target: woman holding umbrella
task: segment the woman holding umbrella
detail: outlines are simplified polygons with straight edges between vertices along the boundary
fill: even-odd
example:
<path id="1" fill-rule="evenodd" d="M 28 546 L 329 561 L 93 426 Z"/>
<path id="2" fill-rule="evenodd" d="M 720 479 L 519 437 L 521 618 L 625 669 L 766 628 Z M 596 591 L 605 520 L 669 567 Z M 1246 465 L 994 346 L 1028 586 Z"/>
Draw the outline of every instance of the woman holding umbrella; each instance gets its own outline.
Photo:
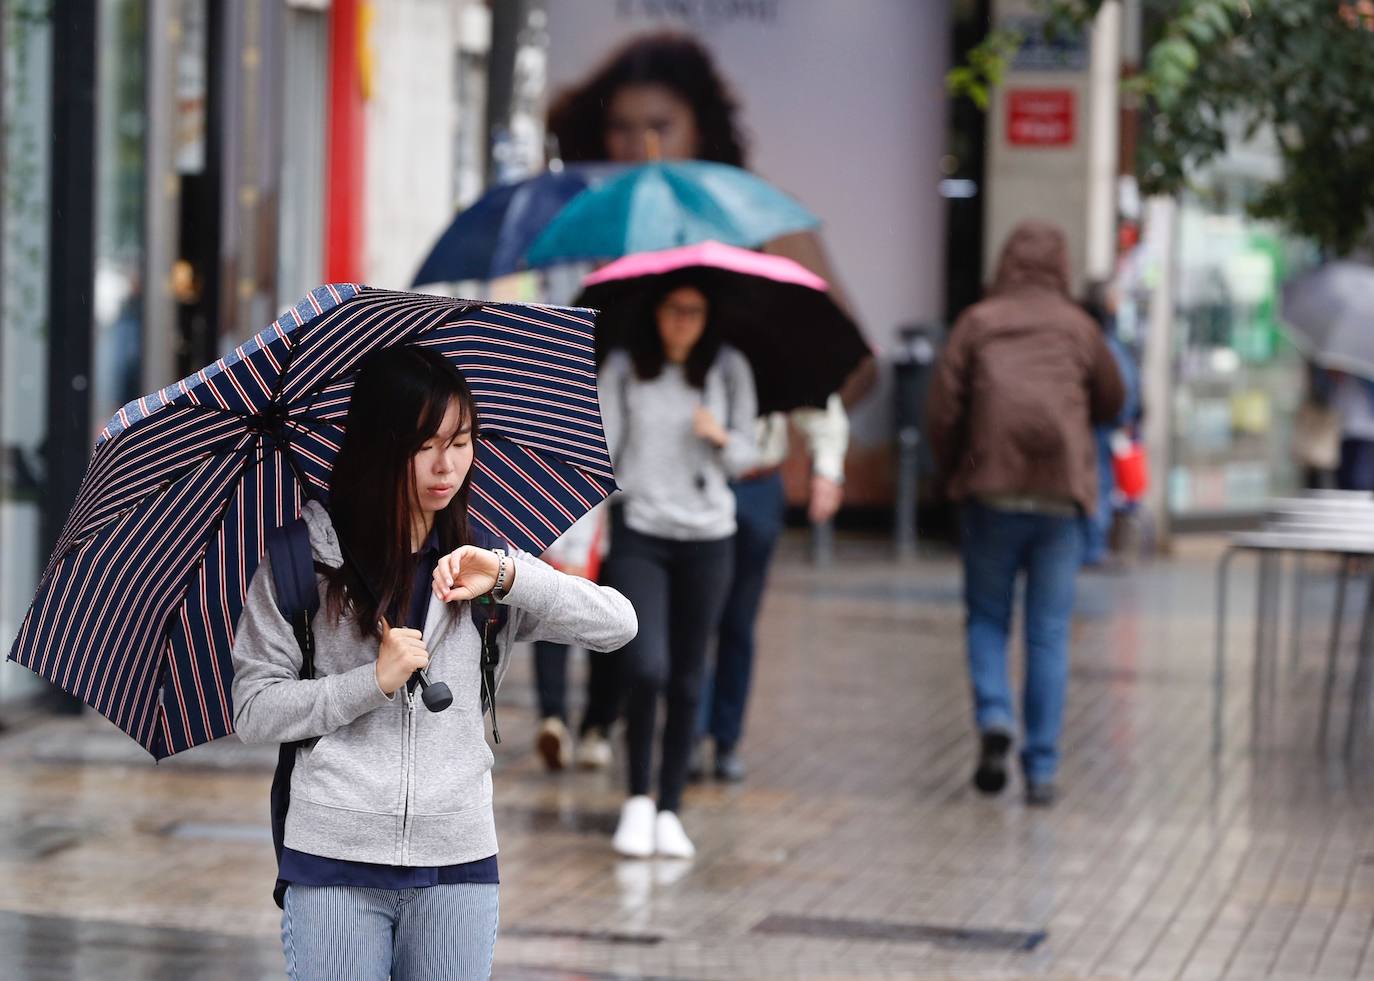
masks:
<path id="1" fill-rule="evenodd" d="M 690 273 L 659 278 L 647 305 L 652 318 L 629 333 L 627 347 L 612 351 L 600 371 L 599 392 L 607 441 L 623 493 L 622 518 L 614 530 L 604 578 L 630 598 L 642 622 L 640 633 L 620 653 L 626 700 L 630 796 L 623 808 L 613 843 L 616 851 L 628 857 L 690 857 L 696 852 L 678 817 L 696 726 L 707 646 L 725 601 L 732 573 L 735 502 L 728 481 L 753 466 L 756 399 L 751 367 L 739 352 L 723 344 L 708 296 Z M 657 803 L 650 797 L 658 702 L 667 695 Z"/>
<path id="2" fill-rule="evenodd" d="M 693 159 L 746 167 L 747 142 L 739 120 L 739 105 L 708 50 L 689 35 L 667 32 L 642 35 L 629 41 L 579 84 L 560 94 L 548 111 L 548 130 L 556 137 L 563 161 L 640 163 L 659 155 L 666 160 Z M 774 549 L 784 526 L 785 498 L 780 470 L 790 450 L 788 432 L 793 426 L 803 438 L 812 463 L 808 517 L 813 523 L 826 523 L 837 513 L 843 498 L 844 460 L 850 437 L 847 410 L 870 390 L 876 378 L 875 362 L 866 356 L 837 387 L 839 394 L 820 407 L 808 407 L 789 414 L 771 413 L 760 420 L 755 437 L 761 450 L 753 468 L 734 481 L 739 531 L 736 541 L 733 580 L 722 616 L 714 671 L 708 671 L 699 732 L 714 739 L 716 778 L 735 781 L 746 773 L 736 750 L 742 736 L 755 654 L 755 626 Z M 818 234 L 810 230 L 783 235 L 764 244 L 762 251 L 791 259 L 820 277 L 843 309 L 846 303 Z M 590 685 L 587 700 L 597 718 L 613 715 L 614 705 L 603 707 L 605 683 Z M 588 745 L 598 744 L 599 734 L 595 728 L 586 733 Z M 611 667 L 608 661 L 592 673 L 596 680 Z"/>
<path id="3" fill-rule="evenodd" d="M 465 377 L 443 356 L 424 347 L 403 346 L 369 356 L 354 382 L 343 441 L 334 465 L 329 512 L 314 502 L 304 508 L 324 602 L 314 621 L 315 679 L 303 681 L 297 639 L 275 603 L 272 573 L 265 559 L 252 579 L 232 651 L 234 724 L 244 742 L 311 741 L 298 751 L 279 873 L 287 881 L 282 936 L 291 978 L 375 977 L 476 978 L 490 974 L 497 924 L 497 850 L 479 668 L 481 642 L 465 607 L 485 595 L 508 607 L 510 640 L 556 640 L 603 651 L 624 645 L 636 633 L 635 611 L 620 593 L 558 572 L 521 551 L 511 555 L 470 545 L 469 492 L 480 419 Z M 416 712 L 414 678 L 423 669 L 449 682 L 455 699 L 447 712 Z"/>

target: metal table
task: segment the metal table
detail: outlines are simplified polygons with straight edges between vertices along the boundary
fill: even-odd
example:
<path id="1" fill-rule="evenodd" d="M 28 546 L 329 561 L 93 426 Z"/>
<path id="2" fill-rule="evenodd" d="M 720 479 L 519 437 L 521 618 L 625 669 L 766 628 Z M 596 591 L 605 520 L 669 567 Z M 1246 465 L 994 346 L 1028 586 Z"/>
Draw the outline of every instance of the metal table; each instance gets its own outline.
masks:
<path id="1" fill-rule="evenodd" d="M 1214 751 L 1221 752 L 1224 708 L 1226 608 L 1230 566 L 1236 555 L 1247 551 L 1260 556 L 1257 596 L 1253 723 L 1258 724 L 1263 690 L 1275 688 L 1266 674 L 1277 670 L 1277 636 L 1266 625 L 1277 618 L 1280 605 L 1280 561 L 1285 554 L 1295 555 L 1299 574 L 1295 583 L 1293 655 L 1296 660 L 1300 641 L 1302 598 L 1304 586 L 1303 557 L 1313 553 L 1338 555 L 1341 563 L 1327 654 L 1318 737 L 1319 748 L 1325 752 L 1328 739 L 1330 707 L 1336 680 L 1340 643 L 1350 576 L 1359 557 L 1374 557 L 1374 499 L 1368 495 L 1328 494 L 1280 500 L 1271 503 L 1264 529 L 1234 535 L 1218 566 L 1217 631 L 1214 673 Z M 1374 679 L 1374 583 L 1372 579 L 1362 615 L 1356 667 L 1344 745 L 1345 756 L 1352 756 L 1359 733 L 1365 728 L 1368 719 L 1371 683 Z"/>

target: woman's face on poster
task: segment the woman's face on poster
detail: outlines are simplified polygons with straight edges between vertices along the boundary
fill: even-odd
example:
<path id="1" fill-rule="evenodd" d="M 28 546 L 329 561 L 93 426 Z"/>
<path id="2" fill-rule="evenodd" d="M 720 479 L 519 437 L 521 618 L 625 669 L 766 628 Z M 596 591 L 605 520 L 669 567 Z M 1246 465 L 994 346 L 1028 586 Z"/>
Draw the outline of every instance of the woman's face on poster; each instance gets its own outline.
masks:
<path id="1" fill-rule="evenodd" d="M 663 159 L 692 159 L 699 155 L 699 134 L 694 112 L 689 104 L 667 87 L 655 84 L 624 85 L 612 97 L 606 109 L 604 142 L 608 159 L 617 162 L 640 162 L 657 157 Z M 656 142 L 657 152 L 652 149 Z"/>

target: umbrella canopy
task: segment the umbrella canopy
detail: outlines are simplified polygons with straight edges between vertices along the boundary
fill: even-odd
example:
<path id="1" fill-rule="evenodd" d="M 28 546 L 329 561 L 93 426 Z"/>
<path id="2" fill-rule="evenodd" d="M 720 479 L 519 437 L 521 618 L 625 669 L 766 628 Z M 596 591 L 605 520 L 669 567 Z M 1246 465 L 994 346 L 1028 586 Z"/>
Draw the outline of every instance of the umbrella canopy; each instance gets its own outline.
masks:
<path id="1" fill-rule="evenodd" d="M 580 165 L 546 171 L 532 178 L 495 187 L 458 214 L 437 240 L 415 276 L 413 285 L 470 280 L 488 280 L 526 269 L 524 255 L 536 238 L 565 205 L 585 189 L 618 168 L 614 164 Z"/>
<path id="2" fill-rule="evenodd" d="M 1374 379 L 1374 266 L 1347 261 L 1335 261 L 1291 280 L 1284 286 L 1282 306 L 1283 317 L 1295 341 L 1309 358 L 1322 366 Z"/>
<path id="3" fill-rule="evenodd" d="M 558 214 L 529 249 L 525 258 L 534 266 L 566 261 L 613 258 L 714 240 L 742 247 L 755 247 L 787 233 L 816 227 L 820 221 L 797 201 L 750 172 L 726 164 L 698 161 L 674 161 L 643 164 L 578 195 Z"/>
<path id="4" fill-rule="evenodd" d="M 699 286 L 711 302 L 711 316 L 722 330 L 726 342 L 741 351 L 752 364 L 761 413 L 822 405 L 871 351 L 854 321 L 830 298 L 825 281 L 792 260 L 711 242 L 681 248 L 625 257 L 588 276 L 577 302 L 598 308 L 597 351 L 599 359 L 615 347 L 627 345 L 635 331 L 655 329 L 653 304 L 668 276 Z"/>
<path id="5" fill-rule="evenodd" d="M 470 501 L 472 520 L 518 547 L 540 552 L 615 487 L 600 421 L 594 372 L 592 315 L 589 311 L 513 304 L 490 304 L 343 285 L 321 287 L 271 326 L 228 356 L 173 386 L 123 407 L 100 435 L 85 479 L 9 657 L 91 704 L 159 759 L 231 732 L 232 634 L 269 532 L 297 517 L 305 498 L 324 498 L 343 432 L 355 369 L 368 352 L 398 344 L 430 346 L 445 354 L 464 375 L 476 400 L 482 433 L 475 454 Z"/>

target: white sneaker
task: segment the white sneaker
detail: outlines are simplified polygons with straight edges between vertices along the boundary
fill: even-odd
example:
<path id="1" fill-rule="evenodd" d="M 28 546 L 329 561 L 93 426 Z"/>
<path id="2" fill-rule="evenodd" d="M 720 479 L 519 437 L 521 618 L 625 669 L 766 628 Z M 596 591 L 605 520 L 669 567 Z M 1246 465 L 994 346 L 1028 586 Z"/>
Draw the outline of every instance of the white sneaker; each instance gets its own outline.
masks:
<path id="1" fill-rule="evenodd" d="M 543 719 L 536 741 L 536 749 L 548 770 L 557 771 L 565 769 L 571 762 L 570 736 L 564 723 L 556 715 Z"/>
<path id="2" fill-rule="evenodd" d="M 670 811 L 661 811 L 657 814 L 654 831 L 655 849 L 658 856 L 668 858 L 689 859 L 695 856 L 695 847 L 687 835 L 677 815 Z"/>
<path id="3" fill-rule="evenodd" d="M 576 752 L 577 765 L 583 770 L 597 770 L 606 769 L 611 765 L 613 758 L 612 748 L 605 734 L 599 729 L 589 729 L 580 739 Z"/>
<path id="4" fill-rule="evenodd" d="M 630 798 L 625 802 L 613 840 L 613 848 L 620 855 L 633 858 L 647 858 L 653 856 L 655 849 L 655 817 L 658 807 L 649 796 L 638 795 Z"/>

